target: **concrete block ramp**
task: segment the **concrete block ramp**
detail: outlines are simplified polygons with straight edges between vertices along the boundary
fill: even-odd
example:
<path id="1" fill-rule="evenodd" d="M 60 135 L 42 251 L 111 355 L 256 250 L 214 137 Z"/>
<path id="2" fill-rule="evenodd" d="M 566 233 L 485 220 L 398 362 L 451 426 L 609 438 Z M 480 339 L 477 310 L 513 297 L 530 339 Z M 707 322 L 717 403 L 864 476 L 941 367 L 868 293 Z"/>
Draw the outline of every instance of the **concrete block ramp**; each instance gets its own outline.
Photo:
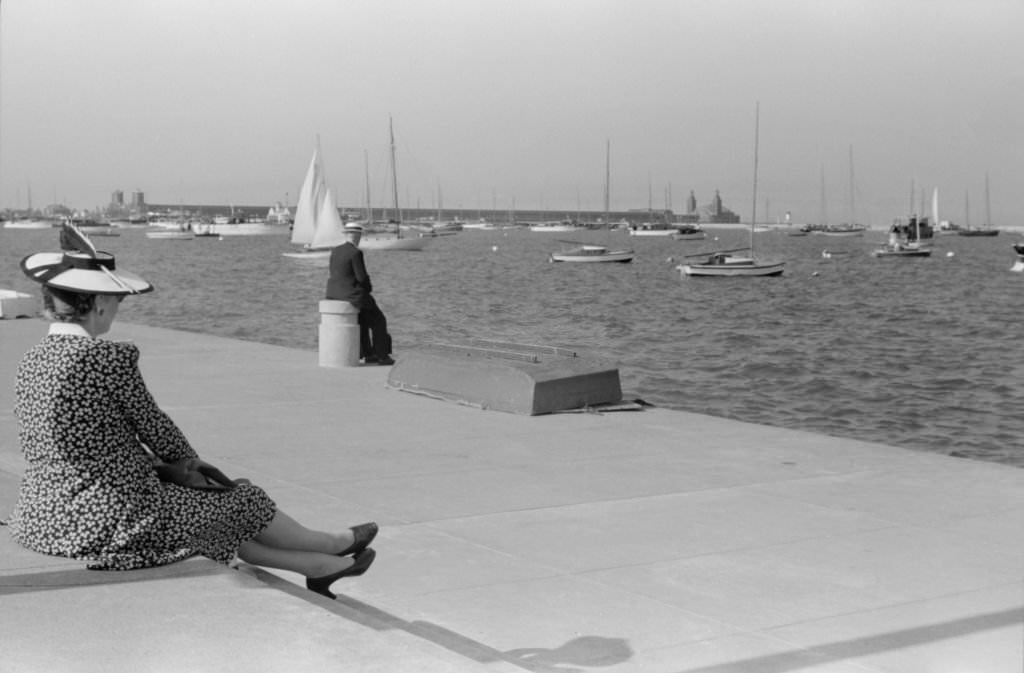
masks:
<path id="1" fill-rule="evenodd" d="M 619 403 L 623 397 L 616 363 L 566 348 L 486 340 L 472 340 L 464 343 L 439 343 L 402 355 L 389 374 L 388 387 L 476 407 L 528 415 L 536 415 Z"/>

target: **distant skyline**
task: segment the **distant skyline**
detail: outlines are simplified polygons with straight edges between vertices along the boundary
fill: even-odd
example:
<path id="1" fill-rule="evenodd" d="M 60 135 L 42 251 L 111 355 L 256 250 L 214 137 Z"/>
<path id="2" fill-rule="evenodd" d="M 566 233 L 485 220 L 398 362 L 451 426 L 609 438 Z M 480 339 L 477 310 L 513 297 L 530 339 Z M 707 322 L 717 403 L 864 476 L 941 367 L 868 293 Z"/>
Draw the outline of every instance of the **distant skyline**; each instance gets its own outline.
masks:
<path id="1" fill-rule="evenodd" d="M 606 142 L 611 144 L 611 210 L 665 206 L 669 189 L 674 210 L 681 213 L 691 189 L 704 206 L 718 189 L 726 205 L 748 221 L 752 205 L 755 104 L 761 102 L 757 219 L 819 221 L 823 175 L 828 222 L 849 221 L 851 149 L 856 219 L 880 228 L 901 215 L 925 202 L 938 187 L 941 218 L 963 223 L 968 193 L 972 225 L 985 222 L 985 175 L 989 174 L 993 224 L 1020 225 L 1012 196 L 1024 181 L 1024 47 L 1024 3 L 1017 0 L 615 0 L 380 0 L 375 2 L 228 0 L 0 0 L 0 208 L 26 207 L 29 188 L 35 208 L 55 202 L 86 210 L 107 205 L 112 191 L 143 191 L 149 203 L 293 205 L 318 138 L 328 182 L 344 207 L 363 206 L 367 163 L 374 207 L 389 205 L 388 119 L 394 119 L 402 207 L 436 208 L 439 192 L 446 208 L 546 210 L 603 210 Z"/>

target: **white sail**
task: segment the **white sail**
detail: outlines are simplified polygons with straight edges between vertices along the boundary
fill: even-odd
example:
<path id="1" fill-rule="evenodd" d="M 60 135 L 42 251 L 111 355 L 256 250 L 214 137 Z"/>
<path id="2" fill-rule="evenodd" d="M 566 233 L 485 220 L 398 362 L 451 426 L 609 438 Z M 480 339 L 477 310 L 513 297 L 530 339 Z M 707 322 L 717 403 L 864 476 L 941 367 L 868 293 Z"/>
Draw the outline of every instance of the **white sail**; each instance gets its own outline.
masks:
<path id="1" fill-rule="evenodd" d="M 298 198 L 292 232 L 291 243 L 296 244 L 311 244 L 317 227 L 317 220 L 322 209 L 324 199 L 326 195 L 326 187 L 319 159 L 319 147 L 314 153 Z"/>
<path id="2" fill-rule="evenodd" d="M 932 225 L 937 231 L 941 224 L 939 219 L 938 206 L 938 192 L 937 188 L 934 188 L 932 198 L 931 211 Z"/>
<path id="3" fill-rule="evenodd" d="M 313 239 L 309 244 L 310 249 L 322 249 L 331 248 L 345 242 L 344 226 L 339 214 L 335 199 L 330 189 L 326 188 L 320 212 L 318 216 Z"/>

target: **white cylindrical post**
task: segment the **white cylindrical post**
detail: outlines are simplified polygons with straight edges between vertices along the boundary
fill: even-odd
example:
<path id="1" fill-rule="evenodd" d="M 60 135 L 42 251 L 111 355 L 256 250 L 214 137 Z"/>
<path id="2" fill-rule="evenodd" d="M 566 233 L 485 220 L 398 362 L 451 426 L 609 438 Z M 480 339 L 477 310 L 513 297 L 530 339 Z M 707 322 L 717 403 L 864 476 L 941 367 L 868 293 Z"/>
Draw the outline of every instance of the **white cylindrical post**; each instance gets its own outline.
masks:
<path id="1" fill-rule="evenodd" d="M 323 367 L 350 367 L 359 365 L 360 331 L 358 323 L 358 309 L 347 301 L 331 300 L 320 300 L 319 307 L 321 318 L 319 329 L 319 365 Z"/>

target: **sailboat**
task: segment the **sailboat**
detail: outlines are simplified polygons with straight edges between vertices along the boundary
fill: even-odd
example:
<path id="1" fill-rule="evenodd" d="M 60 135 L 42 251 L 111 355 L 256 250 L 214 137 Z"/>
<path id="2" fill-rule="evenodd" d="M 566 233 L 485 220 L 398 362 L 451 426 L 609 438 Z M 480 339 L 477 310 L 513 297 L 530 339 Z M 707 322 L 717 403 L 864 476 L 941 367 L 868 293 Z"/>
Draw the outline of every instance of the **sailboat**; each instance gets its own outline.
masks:
<path id="1" fill-rule="evenodd" d="M 325 180 L 320 160 L 319 144 L 313 155 L 304 182 L 300 191 L 290 240 L 292 244 L 304 246 L 301 250 L 281 253 L 286 257 L 298 259 L 321 259 L 329 257 L 332 248 L 345 241 L 344 226 L 338 211 L 335 199 Z"/>
<path id="2" fill-rule="evenodd" d="M 863 225 L 857 224 L 856 219 L 853 150 L 851 145 L 849 151 L 849 194 L 850 222 L 837 225 L 825 225 L 817 233 L 829 236 L 862 236 L 867 228 Z"/>
<path id="3" fill-rule="evenodd" d="M 957 234 L 961 236 L 995 236 L 999 234 L 999 229 L 992 227 L 991 222 L 988 174 L 986 172 L 985 181 L 986 209 L 986 223 L 984 227 L 973 228 L 969 226 L 969 220 L 965 229 L 958 229 Z"/>
<path id="4" fill-rule="evenodd" d="M 779 276 L 783 274 L 785 262 L 759 259 L 754 254 L 754 228 L 756 220 L 757 182 L 759 138 L 759 101 L 755 113 L 755 138 L 754 161 L 753 198 L 752 212 L 749 236 L 749 246 L 737 249 L 687 255 L 687 257 L 705 257 L 704 261 L 679 265 L 677 269 L 687 276 L 714 277 L 753 276 Z M 748 250 L 749 256 L 732 254 Z"/>
<path id="5" fill-rule="evenodd" d="M 601 263 L 605 262 L 620 263 L 630 263 L 634 257 L 634 251 L 630 249 L 609 250 L 606 246 L 595 244 L 586 244 L 573 241 L 562 241 L 566 243 L 572 243 L 574 247 L 549 254 L 549 262 L 592 263 Z M 610 200 L 610 140 L 606 144 L 606 175 L 604 195 L 604 223 L 608 223 Z"/>
<path id="6" fill-rule="evenodd" d="M 399 208 L 395 148 L 392 119 L 389 119 L 390 153 L 394 221 L 395 231 L 391 233 L 366 231 L 358 247 L 365 250 L 394 250 L 417 251 L 423 250 L 432 238 L 421 236 L 402 236 L 401 212 Z"/>

